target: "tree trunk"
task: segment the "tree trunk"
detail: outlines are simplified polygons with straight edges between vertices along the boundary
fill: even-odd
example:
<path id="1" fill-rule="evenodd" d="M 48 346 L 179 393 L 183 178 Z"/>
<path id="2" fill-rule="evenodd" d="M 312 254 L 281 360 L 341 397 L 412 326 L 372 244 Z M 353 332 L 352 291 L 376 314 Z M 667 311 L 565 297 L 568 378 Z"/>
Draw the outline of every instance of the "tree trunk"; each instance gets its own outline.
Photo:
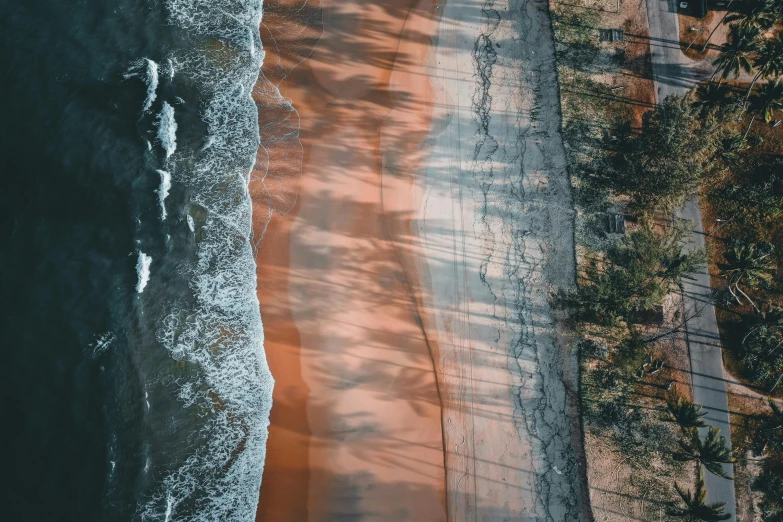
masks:
<path id="1" fill-rule="evenodd" d="M 767 353 L 767 356 L 770 356 L 782 346 L 783 346 L 783 341 L 780 341 L 775 347 Z"/>
<path id="2" fill-rule="evenodd" d="M 722 24 L 724 19 L 728 16 L 729 12 L 728 10 L 733 2 L 733 0 L 731 0 L 728 4 L 726 8 L 726 13 L 721 20 L 713 29 L 709 35 L 705 43 L 701 48 L 701 52 L 704 52 L 711 38 L 716 30 L 717 30 L 718 26 Z"/>
<path id="3" fill-rule="evenodd" d="M 760 313 L 759 309 L 749 296 L 737 285 L 739 284 L 735 284 L 736 289 L 743 295 L 758 313 Z"/>
<path id="4" fill-rule="evenodd" d="M 720 67 L 716 67 L 715 71 L 713 73 L 710 78 L 708 82 L 708 86 L 709 85 L 711 84 L 713 80 L 715 75 L 717 74 L 720 69 Z"/>
<path id="5" fill-rule="evenodd" d="M 729 284 L 728 289 L 729 291 L 736 301 L 738 305 L 742 306 L 742 302 L 736 294 L 732 288 L 733 284 Z"/>
<path id="6" fill-rule="evenodd" d="M 753 328 L 744 336 L 742 342 L 741 340 L 741 345 L 745 346 L 744 345 L 748 337 L 763 327 L 763 325 L 760 325 Z"/>
<path id="7" fill-rule="evenodd" d="M 781 381 L 783 378 L 783 373 L 781 373 L 778 377 L 775 383 L 769 391 L 770 393 L 775 390 L 775 389 Z"/>
<path id="8" fill-rule="evenodd" d="M 755 84 L 762 74 L 762 72 L 758 72 L 755 76 L 752 81 L 748 90 L 745 97 L 745 103 L 746 105 L 750 95 Z"/>
<path id="9" fill-rule="evenodd" d="M 743 140 L 746 139 L 747 136 L 750 129 L 755 118 L 755 114 L 754 113 L 749 124 L 743 136 Z"/>

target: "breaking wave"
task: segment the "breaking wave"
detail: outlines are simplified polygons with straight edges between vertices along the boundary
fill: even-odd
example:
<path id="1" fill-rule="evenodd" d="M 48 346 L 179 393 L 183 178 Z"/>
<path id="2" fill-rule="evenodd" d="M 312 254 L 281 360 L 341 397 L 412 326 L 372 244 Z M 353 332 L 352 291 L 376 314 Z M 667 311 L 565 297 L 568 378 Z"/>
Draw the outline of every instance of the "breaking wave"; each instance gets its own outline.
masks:
<path id="1" fill-rule="evenodd" d="M 143 113 L 150 109 L 157 96 L 157 90 L 159 82 L 158 71 L 159 68 L 156 62 L 148 58 L 144 58 L 143 61 L 135 62 L 130 68 L 128 72 L 123 75 L 126 79 L 128 78 L 141 76 L 143 70 L 146 77 L 147 94 L 143 106 Z"/>
<path id="2" fill-rule="evenodd" d="M 150 275 L 150 267 L 152 258 L 143 252 L 139 252 L 139 254 L 136 266 L 137 278 L 137 283 L 135 288 L 137 293 L 142 293 L 146 287 L 148 283 Z"/>
<path id="3" fill-rule="evenodd" d="M 169 194 L 171 187 L 171 176 L 169 172 L 162 170 L 158 169 L 157 171 L 161 179 L 159 188 L 157 191 L 161 208 L 161 219 L 165 220 L 167 216 L 165 201 Z"/>
<path id="4" fill-rule="evenodd" d="M 166 160 L 175 152 L 177 145 L 176 137 L 177 125 L 174 115 L 174 109 L 171 105 L 164 101 L 157 120 L 158 131 L 157 136 L 166 154 Z"/>
<path id="5" fill-rule="evenodd" d="M 143 107 L 143 111 L 147 111 L 155 100 L 159 80 L 158 79 L 158 64 L 150 59 L 146 59 L 147 87 L 147 95 Z"/>
<path id="6" fill-rule="evenodd" d="M 194 40 L 188 49 L 173 53 L 168 63 L 169 82 L 176 67 L 176 81 L 188 87 L 190 106 L 198 106 L 198 117 L 205 123 L 204 136 L 197 147 L 184 137 L 177 151 L 177 124 L 172 106 L 165 100 L 154 124 L 157 128 L 157 138 L 165 152 L 166 163 L 157 192 L 163 216 L 172 178 L 185 197 L 183 212 L 194 243 L 194 257 L 176 264 L 186 279 L 190 294 L 162 303 L 163 313 L 156 321 L 155 338 L 171 358 L 189 371 L 180 373 L 164 387 L 150 377 L 149 398 L 157 404 L 166 404 L 155 393 L 175 394 L 177 418 L 187 417 L 196 430 L 185 435 L 189 443 L 176 445 L 177 458 L 172 465 L 159 464 L 153 456 L 150 477 L 136 508 L 142 521 L 254 521 L 261 481 L 272 398 L 273 381 L 263 350 L 264 335 L 256 289 L 256 266 L 250 241 L 252 209 L 248 183 L 260 142 L 257 108 L 251 96 L 264 57 L 259 32 L 262 13 L 261 0 L 165 0 L 169 21 Z M 170 444 L 152 434 L 149 444 Z M 140 271 L 138 291 L 147 284 Z M 152 455 L 169 453 L 151 446 Z M 179 421 L 169 421 L 168 429 L 175 430 Z M 139 266 L 147 262 L 141 253 Z M 192 100 L 194 89 L 200 99 Z"/>

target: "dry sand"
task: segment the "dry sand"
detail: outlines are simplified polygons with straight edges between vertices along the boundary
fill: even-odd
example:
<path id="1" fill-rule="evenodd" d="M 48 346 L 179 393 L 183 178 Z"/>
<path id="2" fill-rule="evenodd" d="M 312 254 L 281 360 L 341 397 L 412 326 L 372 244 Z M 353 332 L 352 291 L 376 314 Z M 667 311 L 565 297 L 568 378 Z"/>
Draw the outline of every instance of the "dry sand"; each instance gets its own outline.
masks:
<path id="1" fill-rule="evenodd" d="M 388 92 L 389 75 L 396 56 L 426 51 L 429 42 L 406 30 L 406 19 L 433 16 L 433 2 L 390 1 L 370 3 L 360 0 L 322 2 L 324 33 L 313 54 L 280 87 L 299 112 L 304 160 L 298 203 L 286 217 L 275 214 L 258 247 L 259 294 L 266 331 L 265 351 L 276 380 L 267 459 L 258 514 L 263 521 L 380 520 L 446 521 L 441 419 L 433 363 L 419 323 L 414 299 L 387 231 L 381 198 L 379 131 L 391 108 L 393 94 Z M 263 230 L 267 201 L 257 198 L 258 234 Z M 428 89 L 411 97 L 409 101 L 428 108 Z M 429 127 L 426 111 L 419 125 L 422 138 Z"/>
<path id="2" fill-rule="evenodd" d="M 280 160 L 292 165 L 299 153 L 287 135 L 262 154 L 251 184 L 255 205 L 259 291 L 266 334 L 265 350 L 276 384 L 258 520 L 268 521 L 382 520 L 386 521 L 537 520 L 565 521 L 589 518 L 576 457 L 579 438 L 567 390 L 575 375 L 573 358 L 558 332 L 548 296 L 554 288 L 574 285 L 572 201 L 562 147 L 552 38 L 545 3 L 420 0 L 323 0 L 323 36 L 312 55 L 279 85 L 300 116 L 303 166 L 299 196 L 291 210 L 294 173 L 274 174 L 276 147 L 285 144 Z M 276 114 L 294 115 L 283 102 Z"/>

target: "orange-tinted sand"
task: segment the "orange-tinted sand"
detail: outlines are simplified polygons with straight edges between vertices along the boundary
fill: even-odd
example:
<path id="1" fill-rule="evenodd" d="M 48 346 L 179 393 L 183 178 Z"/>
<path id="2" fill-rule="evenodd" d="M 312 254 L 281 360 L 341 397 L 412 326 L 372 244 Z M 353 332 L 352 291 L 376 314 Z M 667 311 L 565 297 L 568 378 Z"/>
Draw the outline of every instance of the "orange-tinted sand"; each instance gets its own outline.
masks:
<path id="1" fill-rule="evenodd" d="M 265 7 L 300 4 L 285 17 L 265 16 L 262 34 L 266 34 L 264 76 L 255 88 L 263 141 L 249 187 L 253 198 L 260 302 L 266 335 L 265 352 L 277 382 L 257 519 L 267 522 L 361 521 L 591 520 L 579 459 L 578 427 L 573 407 L 576 360 L 549 301 L 552 291 L 575 284 L 573 210 L 560 124 L 553 37 L 545 3 L 513 0 L 488 5 L 482 0 L 440 3 L 435 0 L 323 0 L 323 36 L 312 55 L 289 75 L 285 73 L 307 56 L 316 39 L 301 26 L 321 27 L 319 10 L 306 0 L 266 0 Z M 304 165 L 297 200 L 294 191 L 300 163 Z M 296 112 L 269 82 L 292 101 Z M 301 145 L 296 136 L 301 115 Z M 306 15 L 319 12 L 318 23 Z"/>
<path id="2" fill-rule="evenodd" d="M 263 237 L 258 249 L 258 291 L 265 328 L 265 352 L 276 381 L 267 454 L 257 518 L 266 522 L 297 522 L 345 519 L 361 514 L 365 520 L 446 520 L 444 456 L 440 405 L 433 363 L 417 311 L 414 282 L 409 281 L 388 231 L 407 231 L 406 212 L 396 200 L 394 212 L 384 212 L 381 195 L 381 135 L 386 161 L 399 161 L 401 170 L 414 171 L 418 152 L 429 131 L 432 95 L 429 80 L 421 71 L 430 50 L 429 39 L 437 24 L 434 0 L 322 0 L 324 34 L 312 54 L 279 86 L 283 95 L 291 99 L 301 119 L 300 137 L 304 152 L 303 170 L 296 205 L 285 217 L 276 211 L 267 226 L 268 206 L 257 181 L 263 172 L 254 172 L 254 234 Z"/>

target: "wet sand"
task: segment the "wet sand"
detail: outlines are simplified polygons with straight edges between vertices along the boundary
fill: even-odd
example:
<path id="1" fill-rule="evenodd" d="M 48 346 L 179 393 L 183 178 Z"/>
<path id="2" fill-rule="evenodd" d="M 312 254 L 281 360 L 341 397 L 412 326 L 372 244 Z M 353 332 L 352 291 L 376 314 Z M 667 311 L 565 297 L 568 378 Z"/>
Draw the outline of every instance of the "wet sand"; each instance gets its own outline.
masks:
<path id="1" fill-rule="evenodd" d="M 548 302 L 552 289 L 574 285 L 573 222 L 570 190 L 562 144 L 554 62 L 554 47 L 545 3 L 497 1 L 493 10 L 480 1 L 323 0 L 323 37 L 312 54 L 280 86 L 301 116 L 302 174 L 297 203 L 284 215 L 291 203 L 290 174 L 269 182 L 283 198 L 267 197 L 257 181 L 252 185 L 258 252 L 259 295 L 266 334 L 265 350 L 276 384 L 258 521 L 390 520 L 398 521 L 527 520 L 586 520 L 590 517 L 577 457 L 579 438 L 574 418 L 575 361 Z"/>

